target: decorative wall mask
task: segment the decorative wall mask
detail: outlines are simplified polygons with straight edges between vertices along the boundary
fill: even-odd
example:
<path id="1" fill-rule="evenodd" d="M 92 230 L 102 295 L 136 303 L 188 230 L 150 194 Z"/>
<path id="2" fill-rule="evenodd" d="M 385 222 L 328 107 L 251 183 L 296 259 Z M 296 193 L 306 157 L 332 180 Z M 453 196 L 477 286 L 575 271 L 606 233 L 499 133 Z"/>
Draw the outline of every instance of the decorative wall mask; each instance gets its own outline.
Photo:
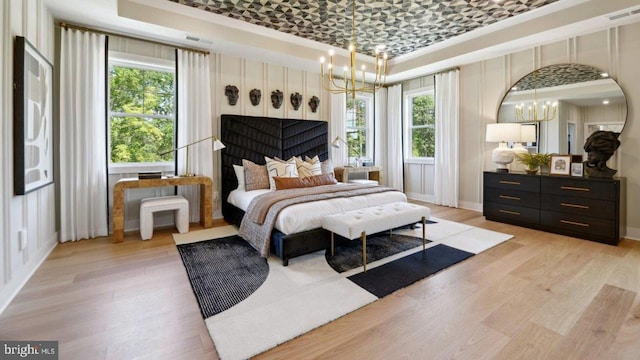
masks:
<path id="1" fill-rule="evenodd" d="M 227 85 L 225 88 L 225 94 L 228 98 L 229 105 L 235 106 L 237 103 L 239 96 L 239 91 L 237 87 L 233 85 Z"/>
<path id="2" fill-rule="evenodd" d="M 261 98 L 261 90 L 257 89 L 252 89 L 249 94 L 251 103 L 254 106 L 256 106 L 260 104 Z"/>
<path id="3" fill-rule="evenodd" d="M 297 92 L 291 94 L 290 99 L 292 105 L 295 111 L 296 110 L 297 111 L 300 107 L 303 96 Z"/>
<path id="4" fill-rule="evenodd" d="M 606 163 L 616 151 L 621 144 L 618 138 L 621 133 L 610 131 L 603 131 L 601 130 L 593 132 L 587 139 L 584 146 L 584 150 L 588 153 L 587 157 L 587 161 L 584 162 L 584 173 L 586 177 L 595 178 L 611 178 L 618 171 L 607 167 Z"/>
<path id="5" fill-rule="evenodd" d="M 283 94 L 280 90 L 276 90 L 271 92 L 271 100 L 272 104 L 275 109 L 279 109 L 281 107 L 283 99 Z"/>
<path id="6" fill-rule="evenodd" d="M 319 103 L 319 98 L 316 96 L 312 96 L 309 101 L 309 103 L 308 103 L 310 107 L 312 112 L 316 114 L 317 110 Z"/>

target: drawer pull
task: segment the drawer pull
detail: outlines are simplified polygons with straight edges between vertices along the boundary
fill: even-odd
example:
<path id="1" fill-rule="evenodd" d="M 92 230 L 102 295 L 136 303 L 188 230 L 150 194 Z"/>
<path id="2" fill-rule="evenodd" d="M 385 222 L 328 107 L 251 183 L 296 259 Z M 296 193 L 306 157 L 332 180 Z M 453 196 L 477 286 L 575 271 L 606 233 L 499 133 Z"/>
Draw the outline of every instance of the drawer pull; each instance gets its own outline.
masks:
<path id="1" fill-rule="evenodd" d="M 508 214 L 515 215 L 519 216 L 520 214 L 519 212 L 504 210 L 500 209 L 499 212 Z"/>
<path id="2" fill-rule="evenodd" d="M 500 198 L 512 200 L 521 200 L 521 198 L 519 197 L 503 195 L 499 195 Z"/>
<path id="3" fill-rule="evenodd" d="M 581 191 L 589 192 L 591 190 L 588 188 L 577 187 L 567 186 L 561 186 L 561 189 L 564 190 Z"/>
<path id="4" fill-rule="evenodd" d="M 521 183 L 516 181 L 512 181 L 500 180 L 499 183 L 504 184 L 516 185 L 520 185 Z"/>
<path id="5" fill-rule="evenodd" d="M 565 220 L 560 220 L 561 224 L 562 223 L 573 225 L 585 227 L 589 227 L 589 224 L 582 223 L 578 222 L 576 222 Z"/>
<path id="6" fill-rule="evenodd" d="M 591 207 L 584 205 L 580 205 L 576 204 L 566 203 L 561 202 L 561 206 L 568 207 L 583 209 L 588 209 Z"/>

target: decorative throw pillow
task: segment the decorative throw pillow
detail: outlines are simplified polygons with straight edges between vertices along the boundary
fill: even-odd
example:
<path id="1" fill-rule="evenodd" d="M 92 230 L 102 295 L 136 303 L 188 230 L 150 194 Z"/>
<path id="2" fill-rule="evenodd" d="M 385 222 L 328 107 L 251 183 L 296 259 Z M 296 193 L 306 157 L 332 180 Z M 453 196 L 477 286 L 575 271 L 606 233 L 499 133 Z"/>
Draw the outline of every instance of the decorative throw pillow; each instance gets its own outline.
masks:
<path id="1" fill-rule="evenodd" d="M 266 165 L 258 165 L 248 160 L 243 159 L 242 161 L 244 170 L 244 179 L 245 187 L 246 191 L 249 191 L 259 189 L 270 189 L 269 178 Z"/>
<path id="2" fill-rule="evenodd" d="M 300 178 L 308 177 L 322 174 L 321 169 L 321 164 L 319 161 L 313 162 L 303 161 L 299 158 L 295 158 L 298 174 Z"/>
<path id="3" fill-rule="evenodd" d="M 265 156 L 265 159 L 268 173 L 269 187 L 271 190 L 275 190 L 276 188 L 273 178 L 277 176 L 282 177 L 298 177 L 298 175 L 295 158 L 292 158 L 286 162 L 275 160 Z"/>
<path id="4" fill-rule="evenodd" d="M 329 158 L 321 163 L 321 173 L 324 174 L 331 174 L 334 176 L 335 176 L 334 171 L 334 167 L 331 160 Z"/>
<path id="5" fill-rule="evenodd" d="M 273 177 L 276 186 L 276 190 L 290 189 L 297 188 L 311 187 L 323 185 L 330 185 L 337 184 L 337 181 L 332 174 L 325 174 L 319 175 L 306 177 L 302 178 L 286 177 Z"/>
<path id="6" fill-rule="evenodd" d="M 234 164 L 233 166 L 235 174 L 237 179 L 238 185 L 237 190 L 246 191 L 245 186 L 245 180 L 244 167 L 237 165 Z"/>
<path id="7" fill-rule="evenodd" d="M 320 161 L 318 155 L 316 155 L 312 158 L 307 157 L 309 156 L 305 156 L 305 160 L 304 161 L 311 163 L 316 163 Z"/>

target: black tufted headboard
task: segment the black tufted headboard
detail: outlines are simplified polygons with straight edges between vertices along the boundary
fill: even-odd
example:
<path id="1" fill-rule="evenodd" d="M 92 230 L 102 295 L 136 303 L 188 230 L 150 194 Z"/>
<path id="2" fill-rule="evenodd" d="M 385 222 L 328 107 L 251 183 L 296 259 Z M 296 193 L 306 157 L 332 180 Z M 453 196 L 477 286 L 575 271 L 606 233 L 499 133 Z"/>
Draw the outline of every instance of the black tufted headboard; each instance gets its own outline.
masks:
<path id="1" fill-rule="evenodd" d="M 265 164 L 264 156 L 288 159 L 294 156 L 307 156 L 311 157 L 318 155 L 321 161 L 328 159 L 328 123 L 324 121 L 285 119 L 236 115 L 221 115 L 221 129 L 220 138 L 226 147 L 221 150 L 222 207 L 223 216 L 228 222 L 238 224 L 240 220 L 236 208 L 227 203 L 227 197 L 232 190 L 236 189 L 238 185 L 233 166 L 242 164 L 242 159 L 246 159 L 258 164 Z"/>

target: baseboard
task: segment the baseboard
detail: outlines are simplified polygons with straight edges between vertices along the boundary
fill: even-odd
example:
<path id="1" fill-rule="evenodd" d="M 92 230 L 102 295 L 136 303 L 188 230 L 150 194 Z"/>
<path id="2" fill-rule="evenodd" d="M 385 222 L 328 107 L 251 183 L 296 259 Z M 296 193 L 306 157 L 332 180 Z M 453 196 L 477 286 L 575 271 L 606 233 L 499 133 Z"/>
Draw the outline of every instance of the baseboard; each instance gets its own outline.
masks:
<path id="1" fill-rule="evenodd" d="M 25 275 L 12 279 L 0 293 L 0 315 L 1 315 L 37 270 L 48 257 L 58 244 L 58 234 L 56 231 L 50 239 L 50 243 L 49 248 L 45 248 L 41 253 L 40 258 L 35 258 L 24 266 L 22 272 L 16 275 Z"/>
<path id="2" fill-rule="evenodd" d="M 628 227 L 626 229 L 626 233 L 624 237 L 626 239 L 640 241 L 640 228 L 636 228 Z"/>
<path id="3" fill-rule="evenodd" d="M 470 202 L 464 201 L 460 201 L 459 203 L 459 207 L 463 209 L 471 210 L 481 212 L 483 211 L 483 205 L 480 203 Z"/>
<path id="4" fill-rule="evenodd" d="M 432 195 L 421 194 L 415 193 L 406 193 L 407 198 L 420 201 L 433 203 L 434 201 L 434 196 Z"/>

